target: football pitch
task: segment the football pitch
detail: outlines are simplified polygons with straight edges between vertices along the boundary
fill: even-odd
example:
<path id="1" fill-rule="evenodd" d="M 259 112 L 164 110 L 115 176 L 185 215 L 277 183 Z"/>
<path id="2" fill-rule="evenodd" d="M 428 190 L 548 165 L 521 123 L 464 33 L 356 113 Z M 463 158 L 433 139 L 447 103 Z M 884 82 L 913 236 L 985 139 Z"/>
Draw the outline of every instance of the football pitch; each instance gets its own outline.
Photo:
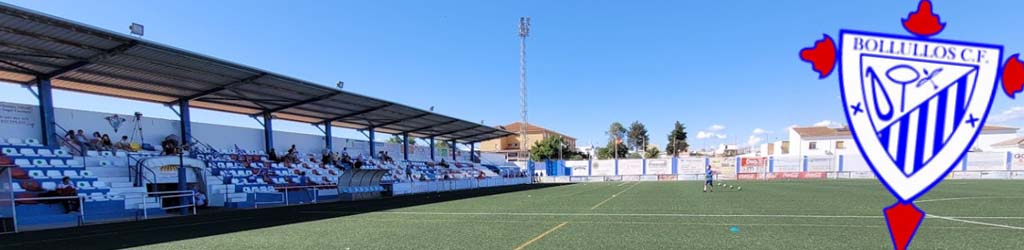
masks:
<path id="1" fill-rule="evenodd" d="M 85 234 L 65 243 L 104 247 L 93 241 L 110 242 L 102 237 L 127 238 L 190 235 L 119 246 L 136 249 L 566 249 L 893 249 L 881 210 L 895 201 L 878 182 L 873 180 L 830 180 L 824 181 L 725 182 L 743 187 L 742 191 L 718 188 L 712 193 L 702 193 L 700 182 L 625 182 L 583 183 L 444 200 L 445 194 L 388 199 L 417 199 L 418 203 L 403 207 L 378 209 L 347 202 L 268 209 L 260 215 L 239 215 L 238 211 L 210 215 L 203 221 L 182 225 L 163 223 L 176 228 L 144 233 L 127 229 L 122 237 L 106 235 L 97 239 Z M 1024 249 L 1024 181 L 968 181 L 946 180 L 916 203 L 928 214 L 910 249 Z M 277 217 L 288 218 L 310 217 L 310 220 L 236 229 L 230 227 L 262 220 L 273 220 Z M 222 230 L 216 233 L 189 235 L 191 231 Z M 51 238 L 53 244 L 60 242 L 60 235 Z"/>

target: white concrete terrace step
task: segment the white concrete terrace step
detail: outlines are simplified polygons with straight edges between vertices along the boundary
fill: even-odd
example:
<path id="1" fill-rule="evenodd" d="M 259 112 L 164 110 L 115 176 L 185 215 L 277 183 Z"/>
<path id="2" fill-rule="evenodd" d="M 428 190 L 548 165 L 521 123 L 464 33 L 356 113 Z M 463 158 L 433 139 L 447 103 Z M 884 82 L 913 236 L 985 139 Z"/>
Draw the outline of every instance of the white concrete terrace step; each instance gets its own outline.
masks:
<path id="1" fill-rule="evenodd" d="M 109 186 L 113 188 L 129 188 L 133 187 L 133 184 L 129 182 L 114 182 L 109 184 Z"/>
<path id="2" fill-rule="evenodd" d="M 114 194 L 135 193 L 147 192 L 145 187 L 131 187 L 131 185 L 128 186 L 130 187 L 111 187 L 109 193 Z"/>
<path id="3" fill-rule="evenodd" d="M 112 177 L 110 176 L 96 175 L 94 171 L 94 176 L 98 176 L 96 180 L 111 183 L 131 183 L 129 177 Z"/>

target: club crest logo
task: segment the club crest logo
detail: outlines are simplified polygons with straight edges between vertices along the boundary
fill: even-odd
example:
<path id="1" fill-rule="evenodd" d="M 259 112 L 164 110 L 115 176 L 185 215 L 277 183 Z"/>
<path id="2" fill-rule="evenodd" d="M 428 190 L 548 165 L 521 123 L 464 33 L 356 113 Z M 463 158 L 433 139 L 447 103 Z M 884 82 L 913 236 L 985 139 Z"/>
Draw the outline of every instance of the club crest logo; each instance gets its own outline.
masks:
<path id="1" fill-rule="evenodd" d="M 913 201 L 940 182 L 962 160 L 983 128 L 1001 79 L 1005 95 L 1011 98 L 1022 89 L 1024 82 L 1024 66 L 1018 59 L 1018 55 L 1011 56 L 1003 63 L 1003 46 L 981 43 L 930 38 L 940 32 L 947 26 L 932 10 L 932 2 L 921 0 L 917 9 L 902 20 L 903 26 L 911 35 L 890 34 L 844 29 L 839 30 L 838 44 L 827 34 L 812 47 L 800 51 L 800 59 L 810 63 L 821 79 L 828 77 L 837 65 L 843 107 L 854 138 L 863 156 L 870 165 L 876 176 L 898 201 L 884 210 L 895 249 L 907 249 L 925 214 L 913 205 Z"/>

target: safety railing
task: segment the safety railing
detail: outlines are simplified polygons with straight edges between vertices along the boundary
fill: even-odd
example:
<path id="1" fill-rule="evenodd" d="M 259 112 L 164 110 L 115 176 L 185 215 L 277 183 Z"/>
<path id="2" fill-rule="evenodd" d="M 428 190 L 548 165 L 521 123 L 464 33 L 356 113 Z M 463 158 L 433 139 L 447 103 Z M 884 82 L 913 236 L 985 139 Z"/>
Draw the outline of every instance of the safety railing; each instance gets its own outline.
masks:
<path id="1" fill-rule="evenodd" d="M 145 159 L 137 159 L 129 153 L 126 160 L 129 166 L 129 176 L 132 177 L 133 186 L 138 187 L 143 186 L 147 182 L 152 183 L 157 180 L 157 174 L 153 170 L 148 168 L 144 166 Z M 145 174 L 144 170 L 149 173 L 152 177 L 152 179 L 148 178 Z M 135 164 L 131 164 L 134 160 Z"/>
<path id="2" fill-rule="evenodd" d="M 490 178 L 455 179 L 447 180 L 420 181 L 392 183 L 392 193 L 396 196 L 423 193 L 434 193 L 482 188 L 504 186 L 524 184 L 529 184 L 530 177 L 510 178 L 495 178 Z"/>
<path id="3" fill-rule="evenodd" d="M 143 219 L 148 219 L 149 214 L 148 210 L 150 202 L 148 198 L 156 198 L 157 202 L 156 202 L 162 210 L 169 210 L 185 208 L 191 208 L 192 215 L 197 215 L 197 202 L 195 202 L 195 198 L 196 194 L 194 190 L 186 190 L 182 191 L 170 191 L 148 192 L 128 192 L 117 195 L 125 198 L 126 202 L 130 199 L 138 198 L 142 200 L 140 204 L 143 216 Z M 188 198 L 186 204 L 182 204 L 166 207 L 163 206 L 163 200 L 169 198 L 180 198 L 184 197 Z"/>
<path id="4" fill-rule="evenodd" d="M 254 202 L 255 208 L 259 208 L 260 205 L 283 204 L 287 206 L 291 205 L 289 197 L 290 190 L 301 189 L 305 189 L 312 192 L 311 198 L 312 198 L 311 202 L 315 204 L 319 202 L 320 198 L 320 188 L 332 188 L 336 189 L 339 187 L 335 185 L 311 185 L 307 186 L 289 186 L 275 187 L 275 189 L 281 191 L 277 193 L 262 193 L 265 194 L 276 194 L 280 195 L 281 199 L 280 201 L 267 201 L 263 202 L 257 201 Z"/>
<path id="5" fill-rule="evenodd" d="M 35 201 L 36 202 L 40 201 L 67 200 L 78 200 L 78 210 L 79 214 L 77 224 L 81 225 L 85 222 L 86 218 L 86 213 L 84 203 L 86 198 L 82 196 L 56 196 L 54 197 L 44 197 L 22 198 L 14 198 L 14 204 L 21 202 Z M 18 218 L 16 209 L 12 209 L 12 217 L 14 218 L 15 232 L 18 232 L 17 220 Z"/>

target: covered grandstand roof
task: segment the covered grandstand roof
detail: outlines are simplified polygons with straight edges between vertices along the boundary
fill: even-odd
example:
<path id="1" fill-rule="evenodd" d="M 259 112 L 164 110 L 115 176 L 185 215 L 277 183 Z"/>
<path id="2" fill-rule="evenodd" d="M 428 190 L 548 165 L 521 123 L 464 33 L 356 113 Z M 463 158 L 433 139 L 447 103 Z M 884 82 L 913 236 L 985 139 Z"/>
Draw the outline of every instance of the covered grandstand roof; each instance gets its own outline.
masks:
<path id="1" fill-rule="evenodd" d="M 435 137 L 442 140 L 455 140 L 461 142 L 477 142 L 512 134 L 506 131 L 392 102 L 352 93 L 189 51 L 120 34 L 0 2 L 0 80 L 32 85 L 38 79 L 50 79 L 54 88 L 152 102 L 171 104 L 183 99 L 190 100 L 190 106 L 247 115 L 273 114 L 277 119 L 308 123 L 323 123 L 330 120 L 334 126 L 355 129 L 367 129 L 373 126 L 376 131 L 395 134 L 406 132 L 419 137 Z"/>

